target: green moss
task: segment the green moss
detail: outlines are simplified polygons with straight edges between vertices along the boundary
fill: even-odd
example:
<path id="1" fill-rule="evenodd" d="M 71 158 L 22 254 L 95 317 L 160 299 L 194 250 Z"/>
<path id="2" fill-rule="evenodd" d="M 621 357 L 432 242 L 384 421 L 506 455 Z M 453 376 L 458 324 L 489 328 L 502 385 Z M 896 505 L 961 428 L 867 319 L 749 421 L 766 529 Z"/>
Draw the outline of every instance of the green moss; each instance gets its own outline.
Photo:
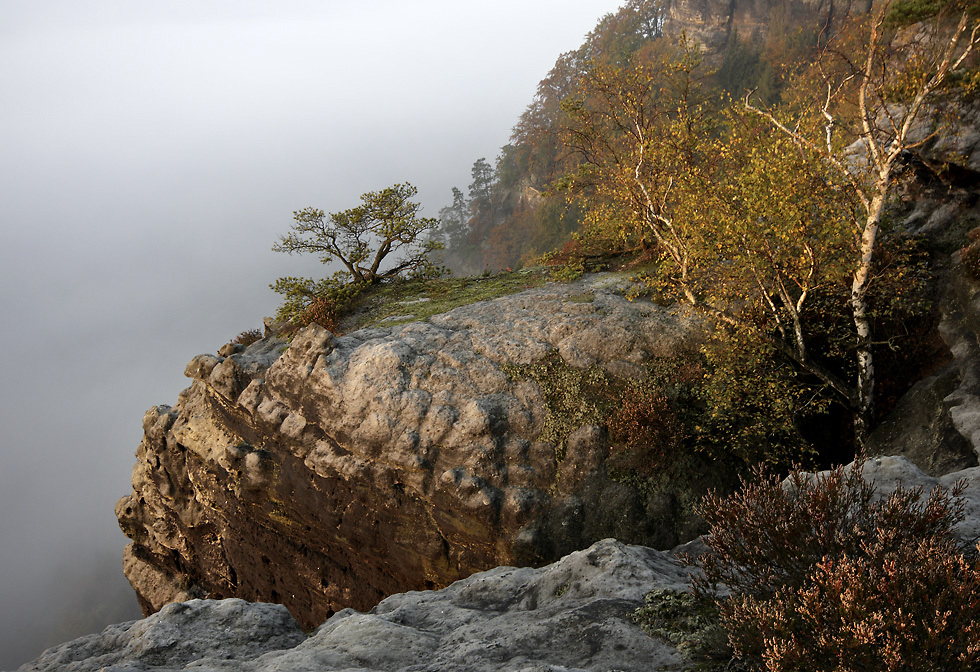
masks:
<path id="1" fill-rule="evenodd" d="M 389 326 L 424 320 L 458 307 L 517 293 L 543 285 L 549 281 L 547 269 L 531 268 L 512 272 L 472 277 L 400 280 L 375 286 L 363 292 L 339 323 L 343 331 L 348 332 L 358 329 L 381 326 Z"/>
<path id="2" fill-rule="evenodd" d="M 595 298 L 594 292 L 586 292 L 588 293 L 577 294 L 569 296 L 566 300 L 570 302 L 577 303 L 590 303 L 594 302 Z"/>
<path id="3" fill-rule="evenodd" d="M 562 282 L 572 282 L 580 278 L 586 272 L 586 268 L 584 262 L 580 262 L 554 266 L 551 271 L 550 275 L 555 281 Z"/>
<path id="4" fill-rule="evenodd" d="M 506 365 L 502 368 L 511 380 L 530 379 L 537 383 L 544 395 L 548 412 L 543 431 L 538 439 L 555 444 L 558 461 L 564 460 L 567 437 L 575 430 L 585 425 L 596 425 L 603 426 L 617 398 L 617 385 L 604 370 L 597 366 L 582 369 L 569 366 L 555 350 L 542 360 L 526 365 Z"/>
<path id="5" fill-rule="evenodd" d="M 732 655 L 728 645 L 726 632 L 721 625 L 718 608 L 712 600 L 697 597 L 691 593 L 669 589 L 654 589 L 646 595 L 644 606 L 634 611 L 630 618 L 648 634 L 668 641 L 697 666 L 693 669 L 708 671 L 726 670 Z"/>

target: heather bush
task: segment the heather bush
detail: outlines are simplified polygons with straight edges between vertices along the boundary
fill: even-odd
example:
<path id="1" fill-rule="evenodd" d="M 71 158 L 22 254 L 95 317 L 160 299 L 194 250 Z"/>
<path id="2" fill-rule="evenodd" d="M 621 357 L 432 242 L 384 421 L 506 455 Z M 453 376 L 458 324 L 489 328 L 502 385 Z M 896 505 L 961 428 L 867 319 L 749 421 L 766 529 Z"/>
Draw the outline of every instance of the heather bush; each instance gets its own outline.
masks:
<path id="1" fill-rule="evenodd" d="M 721 618 L 737 658 L 771 672 L 794 670 L 835 670 L 938 671 L 975 670 L 980 666 L 980 564 L 965 559 L 951 530 L 963 517 L 962 483 L 950 490 L 937 488 L 924 499 L 920 489 L 897 488 L 889 497 L 879 496 L 873 483 L 866 483 L 859 463 L 849 471 L 839 468 L 822 477 L 792 472 L 787 487 L 758 471 L 731 497 L 707 496 L 698 509 L 710 528 L 705 540 L 712 552 L 688 561 L 704 570 L 694 583 L 697 595 L 716 595 L 717 585 L 724 584 L 732 593 L 718 600 Z"/>
<path id="2" fill-rule="evenodd" d="M 259 329 L 252 329 L 241 332 L 232 342 L 246 346 L 246 347 L 262 339 L 263 335 Z"/>

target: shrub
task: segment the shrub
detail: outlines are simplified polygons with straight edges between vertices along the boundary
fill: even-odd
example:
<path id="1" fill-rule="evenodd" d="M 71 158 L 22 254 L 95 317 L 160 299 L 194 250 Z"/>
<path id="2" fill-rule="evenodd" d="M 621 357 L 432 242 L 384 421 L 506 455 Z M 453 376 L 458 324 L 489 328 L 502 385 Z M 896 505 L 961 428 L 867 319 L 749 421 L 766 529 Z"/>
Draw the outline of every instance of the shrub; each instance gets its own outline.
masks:
<path id="1" fill-rule="evenodd" d="M 334 333 L 339 333 L 338 324 L 341 314 L 341 308 L 333 297 L 323 296 L 318 296 L 312 300 L 301 316 L 299 321 L 302 326 L 307 326 L 310 324 L 315 323 Z"/>
<path id="2" fill-rule="evenodd" d="M 339 272 L 328 278 L 317 281 L 307 278 L 288 277 L 279 279 L 271 288 L 278 293 L 284 295 L 285 300 L 278 310 L 276 316 L 276 320 L 287 321 L 295 330 L 316 323 L 337 334 L 338 320 L 344 316 L 366 285 L 362 283 L 346 283 L 343 279 L 343 274 Z"/>
<path id="3" fill-rule="evenodd" d="M 660 470 L 678 449 L 682 435 L 682 428 L 666 396 L 662 391 L 645 389 L 634 383 L 629 383 L 622 395 L 619 404 L 610 415 L 607 425 L 615 443 L 611 457 L 617 467 L 633 470 L 643 475 L 649 475 Z"/>
<path id="4" fill-rule="evenodd" d="M 698 510 L 710 528 L 705 540 L 713 553 L 687 560 L 704 571 L 695 584 L 696 593 L 709 596 L 720 583 L 731 589 L 731 597 L 718 600 L 723 623 L 736 656 L 770 672 L 789 670 L 973 670 L 980 664 L 980 566 L 963 558 L 951 528 L 963 518 L 962 483 L 950 490 L 936 488 L 923 503 L 920 489 L 897 488 L 889 497 L 877 496 L 875 486 L 863 479 L 861 463 L 849 471 L 839 468 L 825 476 L 809 477 L 794 470 L 787 487 L 756 470 L 755 480 L 730 497 L 707 496 Z"/>
<path id="5" fill-rule="evenodd" d="M 246 346 L 246 347 L 262 339 L 263 335 L 259 329 L 252 329 L 241 332 L 232 342 Z"/>
<path id="6" fill-rule="evenodd" d="M 587 231 L 583 234 L 573 233 L 572 238 L 559 249 L 545 254 L 538 258 L 535 263 L 551 267 L 551 275 L 553 280 L 566 283 L 579 279 L 584 273 L 601 271 L 608 267 L 610 259 L 625 252 L 620 240 L 604 236 L 600 231 Z"/>

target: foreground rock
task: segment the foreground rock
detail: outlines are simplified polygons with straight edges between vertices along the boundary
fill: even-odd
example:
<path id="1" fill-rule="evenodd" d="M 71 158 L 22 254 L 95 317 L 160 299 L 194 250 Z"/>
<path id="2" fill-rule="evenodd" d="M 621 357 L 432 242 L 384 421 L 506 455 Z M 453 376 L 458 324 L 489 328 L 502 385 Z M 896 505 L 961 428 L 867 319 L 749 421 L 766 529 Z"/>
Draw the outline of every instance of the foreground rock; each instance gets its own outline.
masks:
<path id="1" fill-rule="evenodd" d="M 120 527 L 134 542 L 127 548 L 123 567 L 147 615 L 176 600 L 231 597 L 284 604 L 304 628 L 312 628 L 345 606 L 366 610 L 393 593 L 444 586 L 471 573 L 499 565 L 542 565 L 606 537 L 665 548 L 681 541 L 655 507 L 664 506 L 675 516 L 670 498 L 659 502 L 610 478 L 607 472 L 608 442 L 601 429 L 575 417 L 557 429 L 541 384 L 519 373 L 517 367 L 548 359 L 560 369 L 594 370 L 619 379 L 644 375 L 644 363 L 696 346 L 697 322 L 688 312 L 625 299 L 611 275 L 590 277 L 572 285 L 552 285 L 457 309 L 422 322 L 357 332 L 338 338 L 313 325 L 289 343 L 269 337 L 244 350 L 226 345 L 219 356 L 200 355 L 186 367 L 194 381 L 174 407 L 159 406 L 147 412 L 133 476 L 133 493 L 116 504 Z"/>
<path id="2" fill-rule="evenodd" d="M 144 620 L 110 627 L 103 632 L 50 649 L 40 659 L 20 668 L 25 672 L 97 672 L 195 670 L 290 671 L 371 670 L 423 672 L 429 670 L 483 671 L 552 670 L 641 671 L 685 668 L 684 658 L 669 644 L 650 638 L 628 619 L 648 591 L 656 587 L 679 589 L 686 587 L 686 575 L 666 553 L 605 540 L 543 569 L 502 567 L 467 578 L 439 591 L 398 594 L 383 601 L 368 614 L 345 610 L 333 616 L 306 638 L 282 606 L 247 603 L 239 600 L 179 602 Z"/>

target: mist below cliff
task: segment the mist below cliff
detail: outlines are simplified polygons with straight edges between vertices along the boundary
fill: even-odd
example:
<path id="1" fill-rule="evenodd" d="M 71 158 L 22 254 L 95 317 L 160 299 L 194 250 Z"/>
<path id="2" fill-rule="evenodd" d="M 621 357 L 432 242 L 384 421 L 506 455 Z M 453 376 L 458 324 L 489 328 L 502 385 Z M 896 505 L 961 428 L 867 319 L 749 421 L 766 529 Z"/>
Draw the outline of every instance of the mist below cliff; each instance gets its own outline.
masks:
<path id="1" fill-rule="evenodd" d="M 133 455 L 141 439 L 141 417 L 149 406 L 172 402 L 188 382 L 181 374 L 189 358 L 213 350 L 274 312 L 278 299 L 267 286 L 279 276 L 323 274 L 320 262 L 271 253 L 274 238 L 288 229 L 293 211 L 309 205 L 336 212 L 353 206 L 361 193 L 407 180 L 417 185 L 429 217 L 451 198 L 451 186 L 467 183 L 473 159 L 495 154 L 557 54 L 576 47 L 602 14 L 620 3 L 568 2 L 558 14 L 548 2 L 508 2 L 462 8 L 447 1 L 336 7 L 300 0 L 279 3 L 179 2 L 144 7 L 116 0 L 0 4 L 0 83 L 6 95 L 0 114 L 0 181 L 0 352 L 5 353 L 0 385 L 0 601 L 5 607 L 0 632 L 0 668 L 9 669 L 34 656 L 75 612 L 72 596 L 113 595 L 121 578 L 122 537 L 112 512 L 115 501 L 129 490 Z M 96 629 L 131 609 L 94 613 L 85 626 Z"/>

